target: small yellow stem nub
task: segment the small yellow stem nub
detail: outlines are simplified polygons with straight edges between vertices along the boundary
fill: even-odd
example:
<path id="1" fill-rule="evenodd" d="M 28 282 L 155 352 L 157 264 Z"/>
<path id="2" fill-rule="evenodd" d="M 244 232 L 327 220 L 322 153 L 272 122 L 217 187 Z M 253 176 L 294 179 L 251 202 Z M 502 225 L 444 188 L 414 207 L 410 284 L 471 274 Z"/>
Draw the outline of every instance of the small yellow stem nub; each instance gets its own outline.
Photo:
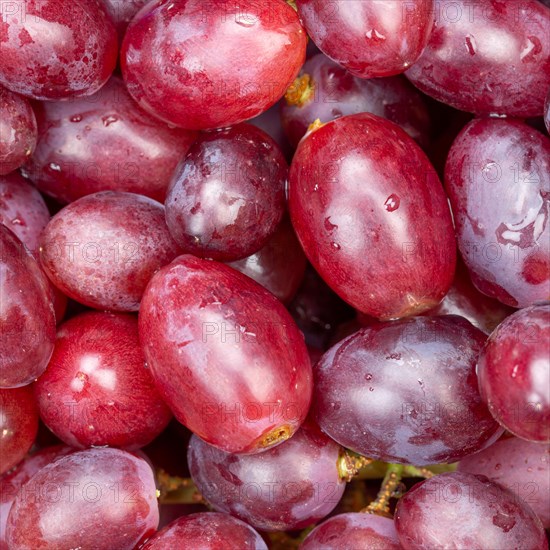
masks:
<path id="1" fill-rule="evenodd" d="M 302 107 L 313 99 L 315 91 L 315 87 L 313 79 L 308 74 L 304 74 L 296 78 L 285 94 L 285 100 L 289 106 L 293 106 Z"/>

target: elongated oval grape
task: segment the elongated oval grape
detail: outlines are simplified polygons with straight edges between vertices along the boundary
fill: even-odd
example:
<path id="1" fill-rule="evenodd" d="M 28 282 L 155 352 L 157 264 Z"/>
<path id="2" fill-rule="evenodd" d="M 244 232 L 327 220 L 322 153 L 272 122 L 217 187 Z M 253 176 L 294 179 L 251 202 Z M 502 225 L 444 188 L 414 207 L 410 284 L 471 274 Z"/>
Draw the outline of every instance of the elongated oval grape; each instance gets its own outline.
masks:
<path id="1" fill-rule="evenodd" d="M 193 129 L 212 129 L 230 126 L 256 116 L 270 107 L 283 95 L 305 60 L 306 34 L 295 11 L 282 0 L 261 0 L 243 5 L 234 2 L 218 1 L 207 4 L 202 0 L 174 0 L 170 2 L 150 3 L 139 12 L 128 27 L 121 49 L 121 68 L 128 90 L 142 108 L 165 121 L 177 126 Z"/>
<path id="2" fill-rule="evenodd" d="M 477 476 L 461 472 L 454 472 L 439 475 L 417 484 L 398 501 L 394 519 L 400 542 L 405 550 L 419 550 L 427 548 L 465 548 L 543 550 L 549 547 L 542 524 L 527 504 L 509 491 L 490 481 L 484 476 Z"/>
<path id="3" fill-rule="evenodd" d="M 322 430 L 340 444 L 361 454 L 379 460 L 420 465 L 455 461 L 490 445 L 502 432 L 482 401 L 475 372 L 475 363 L 486 336 L 460 316 L 437 317 L 417 317 L 394 322 L 374 323 L 336 344 L 321 358 L 314 368 L 315 384 L 314 394 L 316 418 Z"/>
<path id="4" fill-rule="evenodd" d="M 201 494 L 218 511 L 229 513 L 259 529 L 270 531 L 298 529 L 308 526 L 329 514 L 338 503 L 345 489 L 345 482 L 341 479 L 337 464 L 340 454 L 340 446 L 320 432 L 316 426 L 306 424 L 289 440 L 263 453 L 252 455 L 240 455 L 227 453 L 208 444 L 195 436 L 191 438 L 188 453 L 188 461 L 191 475 Z"/>
<path id="5" fill-rule="evenodd" d="M 426 48 L 416 63 L 405 74 L 419 89 L 438 100 L 459 109 L 480 114 L 501 114 L 520 117 L 541 116 L 546 95 L 550 82 L 550 34 L 548 30 L 550 10 L 536 0 L 527 0 L 520 2 L 501 2 L 493 0 L 480 0 L 473 2 L 466 0 L 445 0 L 436 2 L 435 25 Z"/>
<path id="6" fill-rule="evenodd" d="M 131 315 L 100 312 L 87 312 L 74 317 L 59 327 L 54 352 L 46 370 L 35 384 L 35 392 L 42 420 L 62 441 L 77 448 L 108 446 L 136 449 L 149 443 L 163 431 L 171 417 L 170 411 L 157 392 L 150 372 L 145 365 L 145 360 L 139 344 L 137 318 Z"/>
<path id="7" fill-rule="evenodd" d="M 4 225 L 0 225 L 0 387 L 15 387 L 29 384 L 42 374 L 53 351 L 55 336 L 55 315 L 50 293 L 49 283 L 34 258 L 19 239 Z"/>
<path id="8" fill-rule="evenodd" d="M 58 459 L 43 468 L 21 487 L 9 513 L 6 534 L 8 547 L 23 550 L 34 550 L 68 548 L 93 548 L 99 550 L 132 550 L 142 541 L 157 529 L 159 517 L 155 483 L 152 469 L 145 460 L 122 450 L 106 448 L 99 448 L 76 452 Z"/>
<path id="9" fill-rule="evenodd" d="M 316 527 L 307 535 L 299 550 L 358 550 L 364 548 L 370 550 L 401 550 L 393 520 L 385 517 L 364 513 L 347 513 L 337 515 L 327 520 Z"/>
<path id="10" fill-rule="evenodd" d="M 550 446 L 543 444 L 527 441 L 514 437 L 509 437 L 498 441 L 487 448 L 479 452 L 462 459 L 458 465 L 458 471 L 484 476 L 513 492 L 517 496 L 522 498 L 536 513 L 545 528 L 550 528 Z"/>
<path id="11" fill-rule="evenodd" d="M 215 512 L 207 512 L 183 516 L 172 522 L 157 533 L 147 541 L 141 550 L 173 550 L 177 548 L 186 548 L 198 550 L 267 550 L 267 546 L 260 535 L 251 527 L 245 523 L 229 515 Z"/>
<path id="12" fill-rule="evenodd" d="M 485 294 L 513 307 L 525 307 L 533 303 L 550 298 L 550 226 L 548 222 L 550 203 L 550 139 L 518 120 L 488 118 L 474 120 L 465 126 L 452 145 L 445 165 L 445 182 L 454 215 L 460 252 L 478 289 Z"/>
<path id="13" fill-rule="evenodd" d="M 451 285 L 456 262 L 455 241 L 450 212 L 442 186 L 430 162 L 414 141 L 398 126 L 382 118 L 366 113 L 343 117 L 328 123 L 303 138 L 292 161 L 289 184 L 289 205 L 292 222 L 307 257 L 329 286 L 353 307 L 376 318 L 391 319 L 412 315 L 434 307 L 443 297 Z"/>
<path id="14" fill-rule="evenodd" d="M 148 364 L 160 393 L 178 420 L 206 441 L 229 452 L 254 453 L 279 443 L 293 434 L 306 417 L 311 400 L 312 376 L 310 363 L 303 337 L 285 308 L 272 294 L 246 276 L 223 264 L 185 255 L 162 269 L 153 277 L 144 294 L 139 315 L 140 338 Z"/>
<path id="15" fill-rule="evenodd" d="M 173 260 L 180 251 L 170 235 L 164 219 L 164 207 L 159 203 L 145 196 L 123 192 L 105 191 L 83 197 L 65 207 L 50 220 L 41 237 L 41 263 L 51 281 L 66 295 L 84 305 L 95 308 L 119 311 L 137 311 L 145 288 L 153 275 L 159 268 Z"/>
<path id="16" fill-rule="evenodd" d="M 355 75 L 362 78 L 382 77 L 402 73 L 417 60 L 428 42 L 433 22 L 434 0 L 413 0 L 406 3 L 385 0 L 373 2 L 365 2 L 361 0 L 337 0 L 329 2 L 322 0 L 296 0 L 298 11 L 309 35 L 318 47 L 326 54 Z"/>
<path id="17" fill-rule="evenodd" d="M 494 417 L 508 430 L 518 436 L 531 441 L 550 442 L 550 303 L 538 305 L 523 309 L 511 315 L 501 323 L 491 335 L 479 358 L 477 369 L 480 391 Z"/>

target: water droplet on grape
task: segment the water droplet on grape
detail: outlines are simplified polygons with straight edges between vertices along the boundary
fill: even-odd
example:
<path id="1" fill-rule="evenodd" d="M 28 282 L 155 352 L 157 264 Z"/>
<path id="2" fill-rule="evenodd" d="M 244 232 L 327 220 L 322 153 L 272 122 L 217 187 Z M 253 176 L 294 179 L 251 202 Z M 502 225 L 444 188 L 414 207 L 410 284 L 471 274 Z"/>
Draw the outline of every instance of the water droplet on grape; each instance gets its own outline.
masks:
<path id="1" fill-rule="evenodd" d="M 324 223 L 325 229 L 328 231 L 333 231 L 333 230 L 338 228 L 339 227 L 335 224 L 332 224 L 330 221 L 330 217 L 326 217 Z"/>
<path id="2" fill-rule="evenodd" d="M 384 204 L 386 209 L 388 212 L 392 212 L 398 209 L 400 205 L 400 200 L 399 196 L 393 194 L 389 196 Z"/>
<path id="3" fill-rule="evenodd" d="M 49 169 L 54 171 L 61 172 L 61 168 L 58 164 L 54 163 L 50 163 L 49 165 Z"/>
<path id="4" fill-rule="evenodd" d="M 367 373 L 365 376 L 365 379 L 368 381 L 372 380 L 373 377 L 371 373 Z"/>
<path id="5" fill-rule="evenodd" d="M 118 121 L 118 117 L 115 115 L 108 115 L 103 117 L 102 116 L 103 125 L 106 127 Z"/>
<path id="6" fill-rule="evenodd" d="M 476 54 L 476 43 L 475 38 L 471 35 L 470 34 L 466 36 L 465 40 L 465 44 L 468 51 L 471 56 L 472 54 L 472 56 Z"/>
<path id="7" fill-rule="evenodd" d="M 495 470 L 500 470 L 502 466 L 500 463 L 497 463 L 495 466 Z"/>
<path id="8" fill-rule="evenodd" d="M 82 115 L 75 115 L 70 117 L 70 121 L 76 123 L 80 122 L 82 119 L 83 118 Z"/>
<path id="9" fill-rule="evenodd" d="M 338 243 L 334 242 L 331 242 L 331 244 L 332 248 L 333 248 L 338 251 L 342 248 L 341 247 Z"/>

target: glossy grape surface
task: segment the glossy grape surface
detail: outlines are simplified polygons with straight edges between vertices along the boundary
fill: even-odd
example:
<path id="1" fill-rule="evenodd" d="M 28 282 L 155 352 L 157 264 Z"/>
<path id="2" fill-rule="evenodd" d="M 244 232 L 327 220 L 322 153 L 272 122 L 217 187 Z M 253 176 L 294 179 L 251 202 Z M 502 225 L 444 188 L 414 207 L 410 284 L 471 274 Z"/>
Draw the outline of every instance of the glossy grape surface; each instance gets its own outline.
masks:
<path id="1" fill-rule="evenodd" d="M 248 277 L 223 264 L 185 255 L 162 269 L 153 277 L 144 294 L 139 314 L 140 338 L 147 362 L 162 396 L 179 421 L 206 441 L 230 452 L 248 453 L 261 451 L 291 436 L 304 420 L 310 405 L 312 386 L 311 367 L 302 335 L 286 310 L 274 296 Z"/>
<path id="2" fill-rule="evenodd" d="M 9 513 L 6 536 L 9 546 L 23 550 L 33 550 L 67 548 L 93 548 L 99 550 L 132 550 L 141 541 L 156 530 L 159 519 L 154 476 L 150 466 L 145 460 L 122 450 L 106 448 L 100 448 L 76 452 L 61 458 L 43 468 L 23 485 L 15 500 Z"/>
<path id="3" fill-rule="evenodd" d="M 327 55 L 358 77 L 365 78 L 382 77 L 402 73 L 415 62 L 428 42 L 433 22 L 434 0 L 413 0 L 405 4 L 391 0 L 368 2 L 360 0 L 339 0 L 328 2 L 321 0 L 296 0 L 298 12 L 309 35 L 318 47 Z"/>
<path id="4" fill-rule="evenodd" d="M 148 0 L 101 0 L 112 19 L 119 35 L 120 41 L 122 41 L 126 30 L 129 23 L 142 7 L 146 4 Z"/>
<path id="5" fill-rule="evenodd" d="M 48 281 L 36 261 L 20 240 L 6 227 L 0 223 L 0 387 L 14 387 L 28 384 L 35 380 L 45 369 L 53 350 L 55 337 L 55 315 Z"/>
<path id="6" fill-rule="evenodd" d="M 441 302 L 434 308 L 423 314 L 432 316 L 441 315 L 459 315 L 469 321 L 477 328 L 481 330 L 486 334 L 490 334 L 507 316 L 514 312 L 512 308 L 503 304 L 497 300 L 488 297 L 478 291 L 471 281 L 469 274 L 463 262 L 458 261 L 453 284 Z"/>
<path id="7" fill-rule="evenodd" d="M 106 82 L 115 67 L 117 55 L 117 37 L 113 24 L 99 0 L 15 0 L 5 5 L 0 15 L 0 41 L 2 52 L 0 59 L 0 84 L 15 92 L 34 99 L 53 100 L 93 94 Z"/>
<path id="8" fill-rule="evenodd" d="M 507 430 L 524 439 L 541 442 L 550 442 L 550 303 L 522 309 L 509 317 L 493 332 L 479 358 L 477 369 L 480 390 L 492 414 Z"/>
<path id="9" fill-rule="evenodd" d="M 340 448 L 336 443 L 320 432 L 316 426 L 304 425 L 291 439 L 272 449 L 256 455 L 238 455 L 226 453 L 209 445 L 194 435 L 191 439 L 188 452 L 188 462 L 192 477 L 202 495 L 216 510 L 229 513 L 259 529 L 273 531 L 304 528 L 329 514 L 338 503 L 345 489 L 345 482 L 340 479 L 337 464 Z"/>
<path id="10" fill-rule="evenodd" d="M 451 284 L 455 268 L 455 238 L 446 197 L 435 171 L 417 144 L 398 126 L 382 118 L 366 113 L 336 119 L 309 134 L 301 142 L 292 162 L 290 173 L 289 205 L 292 222 L 308 259 L 323 278 L 341 297 L 358 310 L 381 319 L 390 319 L 412 315 L 434 307 L 445 295 Z"/>
<path id="11" fill-rule="evenodd" d="M 546 550 L 548 543 L 541 523 L 528 505 L 509 491 L 483 477 L 460 472 L 439 475 L 417 484 L 399 500 L 394 518 L 400 542 L 405 550 L 411 550 L 440 547 L 449 548 L 465 548 L 541 550 Z"/>
<path id="12" fill-rule="evenodd" d="M 438 317 L 417 317 L 396 322 L 374 323 L 336 344 L 321 359 L 314 368 L 315 383 L 314 394 L 316 418 L 322 430 L 340 444 L 361 454 L 378 460 L 420 465 L 455 461 L 487 446 L 503 432 L 491 416 L 479 394 L 475 372 L 475 362 L 485 340 L 485 335 L 459 316 Z"/>
<path id="13" fill-rule="evenodd" d="M 305 59 L 306 35 L 294 10 L 283 0 L 263 0 L 245 4 L 223 1 L 206 4 L 201 0 L 175 0 L 151 3 L 130 24 L 122 46 L 121 67 L 129 91 L 141 107 L 158 117 L 174 125 L 192 129 L 211 129 L 233 125 L 258 115 L 274 104 L 285 92 L 296 76 Z"/>
<path id="14" fill-rule="evenodd" d="M 267 550 L 267 546 L 260 535 L 251 527 L 245 523 L 229 515 L 213 512 L 207 512 L 183 516 L 174 521 L 157 533 L 143 546 L 141 550 L 173 550 L 177 548 L 187 548 L 195 550 Z"/>
<path id="15" fill-rule="evenodd" d="M 16 94 L 0 86 L 0 175 L 6 174 L 20 167 L 32 153 L 36 144 L 37 132 L 37 127 L 35 115 L 31 106 L 27 99 Z"/>
<path id="16" fill-rule="evenodd" d="M 288 303 L 295 295 L 303 279 L 307 261 L 303 251 L 289 220 L 285 218 L 265 245 L 257 252 L 243 259 L 228 263 L 231 267 L 253 279 L 275 295 L 282 303 Z"/>
<path id="17" fill-rule="evenodd" d="M 23 458 L 33 443 L 38 429 L 38 412 L 34 399 L 32 388 L 28 387 L 0 389 L 0 474 L 7 472 Z"/>
<path id="18" fill-rule="evenodd" d="M 173 172 L 195 138 L 197 133 L 172 128 L 150 116 L 138 107 L 128 93 L 121 79 L 113 77 L 100 91 L 90 97 L 76 99 L 70 102 L 44 102 L 37 108 L 38 128 L 38 140 L 37 147 L 32 157 L 25 167 L 25 174 L 29 176 L 40 190 L 63 203 L 71 202 L 83 196 L 106 190 L 124 191 L 142 194 L 163 202 Z"/>
<path id="19" fill-rule="evenodd" d="M 39 236 L 47 224 L 50 218 L 50 214 L 44 200 L 38 191 L 30 185 L 18 172 L 14 172 L 0 177 L 0 222 L 11 230 L 31 252 L 36 253 L 38 249 Z"/>
<path id="20" fill-rule="evenodd" d="M 256 252 L 264 246 L 281 221 L 285 208 L 285 186 L 288 176 L 288 168 L 285 158 L 275 142 L 263 131 L 249 124 L 244 124 L 225 130 L 204 134 L 200 136 L 174 174 L 165 203 L 167 225 L 176 242 L 187 252 L 203 257 L 224 261 L 241 259 Z"/>
<path id="21" fill-rule="evenodd" d="M 548 504 L 550 500 L 550 448 L 544 444 L 530 442 L 514 437 L 510 437 L 498 441 L 482 451 L 476 453 L 461 460 L 458 466 L 458 471 L 479 475 L 485 475 L 491 480 L 508 489 L 527 503 L 536 513 L 545 528 L 550 528 L 550 508 Z"/>
<path id="22" fill-rule="evenodd" d="M 19 463 L 17 467 L 10 472 L 3 475 L 0 479 L 0 550 L 8 550 L 6 539 L 6 530 L 7 518 L 12 505 L 15 498 L 22 485 L 28 481 L 32 476 L 45 466 L 57 459 L 73 451 L 70 447 L 63 445 L 57 445 L 42 449 L 36 453 L 27 457 Z"/>
<path id="23" fill-rule="evenodd" d="M 370 550 L 401 550 L 393 520 L 385 517 L 364 513 L 347 513 L 334 516 L 317 526 L 306 538 L 300 547 L 300 550 L 348 550 L 364 548 Z"/>
<path id="24" fill-rule="evenodd" d="M 479 114 L 503 114 L 520 117 L 541 116 L 550 81 L 550 34 L 548 30 L 550 10 L 536 0 L 528 0 L 520 2 L 504 2 L 496 0 L 481 0 L 476 2 L 444 0 L 436 3 L 436 22 L 427 47 L 416 63 L 407 71 L 406 76 L 423 92 L 455 108 Z"/>
<path id="25" fill-rule="evenodd" d="M 74 317 L 59 327 L 54 352 L 45 372 L 38 380 L 35 386 L 35 392 L 42 420 L 62 440 L 76 448 L 107 446 L 135 449 L 150 443 L 165 428 L 171 417 L 170 411 L 158 394 L 149 371 L 145 366 L 145 360 L 139 344 L 137 319 L 131 315 L 96 312 L 89 312 Z"/>
<path id="26" fill-rule="evenodd" d="M 546 100 L 545 104 L 544 117 L 545 126 L 548 132 L 550 133 L 550 87 L 549 90 Z"/>
<path id="27" fill-rule="evenodd" d="M 67 206 L 54 216 L 45 229 L 41 238 L 41 262 L 48 276 L 56 286 L 68 296 L 87 306 L 118 311 L 138 311 L 141 297 L 149 280 L 158 269 L 175 258 L 180 251 L 171 237 L 165 223 L 163 205 L 149 198 L 131 193 L 105 191 L 84 197 Z"/>
<path id="28" fill-rule="evenodd" d="M 301 138 L 305 135 L 309 125 L 317 119 L 324 123 L 346 115 L 368 112 L 385 118 L 399 125 L 414 139 L 421 144 L 427 144 L 429 140 L 430 118 L 426 105 L 418 91 L 403 77 L 372 79 L 361 79 L 354 76 L 336 63 L 322 54 L 317 54 L 306 62 L 300 72 L 299 78 L 309 78 L 306 90 L 302 94 L 299 86 L 294 85 L 281 103 L 281 121 L 291 144 L 296 147 Z"/>
<path id="29" fill-rule="evenodd" d="M 550 227 L 549 221 L 550 195 L 550 139 L 520 121 L 489 118 L 473 120 L 465 127 L 452 145 L 445 167 L 445 184 L 449 195 L 457 230 L 459 249 L 477 288 L 485 294 L 513 307 L 525 307 L 535 302 L 550 299 Z"/>

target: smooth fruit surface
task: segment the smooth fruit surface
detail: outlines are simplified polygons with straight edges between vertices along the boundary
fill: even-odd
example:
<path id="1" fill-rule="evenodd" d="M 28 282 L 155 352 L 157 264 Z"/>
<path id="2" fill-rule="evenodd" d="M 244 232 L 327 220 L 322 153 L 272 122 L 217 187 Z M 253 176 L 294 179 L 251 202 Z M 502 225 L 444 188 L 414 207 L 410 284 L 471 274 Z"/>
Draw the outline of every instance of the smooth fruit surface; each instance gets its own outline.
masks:
<path id="1" fill-rule="evenodd" d="M 537 0 L 529 0 L 521 2 L 504 2 L 497 0 L 482 0 L 477 2 L 444 0 L 436 3 L 436 21 L 427 46 L 418 60 L 405 74 L 420 90 L 438 100 L 458 109 L 479 114 L 501 114 L 520 117 L 541 116 L 550 81 L 550 34 L 548 30 L 550 10 Z"/>
<path id="2" fill-rule="evenodd" d="M 477 369 L 480 390 L 493 416 L 509 431 L 518 436 L 528 440 L 550 443 L 550 303 L 522 309 L 505 319 L 491 335 L 479 358 Z"/>
<path id="3" fill-rule="evenodd" d="M 206 4 L 201 0 L 163 0 L 149 5 L 130 24 L 122 46 L 121 67 L 129 92 L 144 109 L 169 123 L 189 129 L 211 129 L 229 126 L 257 116 L 275 103 L 284 93 L 294 79 L 305 59 L 306 35 L 294 10 L 283 0 L 260 0 L 254 3 L 219 0 Z"/>
<path id="4" fill-rule="evenodd" d="M 89 307 L 119 311 L 137 311 L 142 295 L 149 280 L 158 269 L 178 256 L 179 250 L 169 233 L 164 218 L 164 207 L 159 203 L 147 197 L 131 193 L 105 191 L 84 197 L 65 207 L 49 222 L 41 237 L 41 262 L 50 280 L 66 295 Z"/>
<path id="5" fill-rule="evenodd" d="M 485 548 L 489 549 L 519 548 L 527 550 L 545 550 L 548 546 L 546 536 L 540 521 L 526 503 L 509 491 L 490 481 L 484 476 L 476 476 L 461 472 L 453 472 L 439 475 L 417 484 L 399 500 L 395 515 L 395 522 L 400 542 L 405 549 L 412 550 L 445 546 L 460 548 Z"/>
<path id="6" fill-rule="evenodd" d="M 6 174 L 20 167 L 32 153 L 36 144 L 37 134 L 37 125 L 34 112 L 28 100 L 0 86 L 0 175 Z"/>
<path id="7" fill-rule="evenodd" d="M 311 367 L 303 337 L 283 305 L 269 292 L 252 280 L 224 264 L 183 255 L 157 273 L 146 289 L 139 312 L 140 338 L 147 362 L 161 394 L 179 421 L 206 441 L 229 452 L 252 453 L 264 450 L 292 436 L 307 415 L 311 399 L 312 385 Z"/>
<path id="8" fill-rule="evenodd" d="M 171 234 L 179 245 L 187 252 L 199 256 L 224 261 L 238 260 L 258 251 L 275 231 L 285 211 L 285 187 L 288 176 L 288 168 L 285 158 L 276 143 L 263 130 L 248 124 L 242 124 L 232 128 L 204 134 L 199 137 L 175 172 L 165 202 L 167 224 Z"/>
<path id="9" fill-rule="evenodd" d="M 117 39 L 114 25 L 99 0 L 15 0 L 4 6 L 0 15 L 0 42 L 2 53 L 0 57 L 0 83 L 12 91 L 34 99 L 43 100 L 55 100 L 93 94 L 106 82 L 115 67 L 117 55 Z"/>
<path id="10" fill-rule="evenodd" d="M 365 456 L 384 461 L 420 465 L 452 462 L 488 446 L 503 432 L 492 417 L 479 394 L 475 363 L 486 336 L 460 316 L 438 317 L 419 317 L 393 322 L 371 324 L 333 346 L 314 367 L 315 383 L 314 401 L 316 418 L 322 430 L 340 444 Z"/>
<path id="11" fill-rule="evenodd" d="M 430 162 L 415 142 L 399 126 L 367 112 L 337 119 L 308 134 L 301 142 L 292 162 L 289 183 L 289 205 L 292 222 L 307 257 L 328 285 L 346 301 L 360 311 L 381 319 L 390 319 L 413 315 L 435 306 L 443 297 L 451 285 L 456 263 L 455 241 L 450 212 L 442 186 Z"/>
<path id="12" fill-rule="evenodd" d="M 327 55 L 358 77 L 365 78 L 382 77 L 402 73 L 416 61 L 428 42 L 433 22 L 434 0 L 413 0 L 406 3 L 385 0 L 373 2 L 365 2 L 361 0 L 339 0 L 328 2 L 321 0 L 296 0 L 298 12 L 309 35 L 318 47 Z"/>
<path id="13" fill-rule="evenodd" d="M 21 386 L 32 383 L 45 369 L 53 350 L 55 338 L 55 315 L 48 281 L 35 259 L 18 238 L 4 225 L 0 224 L 0 381 L 0 388 Z"/>
<path id="14" fill-rule="evenodd" d="M 38 412 L 31 387 L 26 387 L 7 389 L 0 389 L 0 474 L 7 472 L 23 458 L 33 443 L 38 429 Z"/>
<path id="15" fill-rule="evenodd" d="M 93 548 L 99 550 L 131 550 L 148 536 L 154 533 L 158 525 L 159 516 L 154 475 L 150 466 L 145 460 L 127 452 L 116 449 L 98 448 L 72 453 L 53 462 L 43 468 L 21 487 L 9 513 L 6 536 L 9 547 L 24 550 L 33 550 L 63 548 Z"/>
<path id="16" fill-rule="evenodd" d="M 42 420 L 60 439 L 76 448 L 107 446 L 135 449 L 146 445 L 162 432 L 171 418 L 171 412 L 160 397 L 155 387 L 139 344 L 137 319 L 132 315 L 97 312 L 88 312 L 74 317 L 59 327 L 54 352 L 46 370 L 35 385 L 35 393 Z"/>
<path id="17" fill-rule="evenodd" d="M 232 514 L 259 529 L 273 531 L 303 528 L 326 516 L 338 503 L 344 491 L 345 482 L 340 479 L 337 464 L 340 454 L 340 446 L 320 432 L 316 426 L 304 425 L 292 438 L 278 446 L 256 455 L 239 455 L 226 453 L 207 444 L 195 436 L 191 439 L 188 451 L 188 461 L 191 474 L 201 493 L 216 510 Z"/>
<path id="18" fill-rule="evenodd" d="M 548 222 L 550 203 L 550 139 L 518 120 L 487 118 L 474 120 L 465 126 L 452 145 L 445 165 L 445 182 L 455 221 L 460 252 L 470 272 L 473 282 L 481 292 L 512 307 L 525 307 L 536 302 L 550 299 L 550 226 Z"/>
<path id="19" fill-rule="evenodd" d="M 260 535 L 251 527 L 245 523 L 227 514 L 212 512 L 185 515 L 180 517 L 158 532 L 143 546 L 141 550 L 172 550 L 185 547 L 190 549 L 211 550 L 267 550 L 267 546 Z"/>
<path id="20" fill-rule="evenodd" d="M 140 109 L 128 93 L 121 79 L 114 76 L 101 90 L 89 97 L 75 99 L 69 102 L 44 102 L 37 107 L 38 131 L 38 141 L 36 150 L 24 168 L 25 173 L 37 186 L 40 190 L 62 203 L 67 203 L 96 192 L 108 190 L 132 192 L 148 196 L 162 203 L 173 172 L 195 138 L 195 132 L 171 128 Z"/>

